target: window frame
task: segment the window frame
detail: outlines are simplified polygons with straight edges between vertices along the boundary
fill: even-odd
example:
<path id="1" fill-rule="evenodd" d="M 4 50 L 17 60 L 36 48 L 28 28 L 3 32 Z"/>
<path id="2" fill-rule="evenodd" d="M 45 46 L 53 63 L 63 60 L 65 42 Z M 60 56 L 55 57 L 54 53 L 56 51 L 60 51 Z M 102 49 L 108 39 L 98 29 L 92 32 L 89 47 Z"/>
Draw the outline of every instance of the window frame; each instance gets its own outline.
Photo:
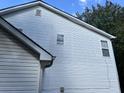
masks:
<path id="1" fill-rule="evenodd" d="M 36 9 L 35 14 L 35 16 L 41 16 L 41 12 L 43 12 L 39 9 Z"/>
<path id="2" fill-rule="evenodd" d="M 102 56 L 105 57 L 110 57 L 110 52 L 109 48 L 108 41 L 104 40 L 101 40 L 101 46 L 102 50 L 101 48 L 102 52 Z"/>
<path id="3" fill-rule="evenodd" d="M 64 45 L 64 35 L 62 34 L 57 34 L 57 40 L 56 38 L 57 45 Z"/>

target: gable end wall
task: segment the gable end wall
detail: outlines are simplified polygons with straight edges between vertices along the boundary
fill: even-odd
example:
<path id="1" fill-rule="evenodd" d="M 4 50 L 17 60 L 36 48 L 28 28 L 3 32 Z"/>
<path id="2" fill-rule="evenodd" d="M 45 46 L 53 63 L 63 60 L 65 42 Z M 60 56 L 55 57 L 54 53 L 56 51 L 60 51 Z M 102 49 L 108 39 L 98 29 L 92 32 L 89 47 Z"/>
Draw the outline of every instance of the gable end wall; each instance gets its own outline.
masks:
<path id="1" fill-rule="evenodd" d="M 90 92 L 99 93 L 120 93 L 120 91 L 118 81 L 118 77 L 115 62 L 112 46 L 111 41 L 107 38 L 102 36 L 76 24 L 60 16 L 49 11 L 44 8 L 38 6 L 29 9 L 17 12 L 3 16 L 4 18 L 15 26 L 19 28 L 22 28 L 24 33 L 31 38 L 37 43 L 43 46 L 46 50 L 50 52 L 54 55 L 56 56 L 56 60 L 54 62 L 53 66 L 50 68 L 46 69 L 44 83 L 44 93 L 58 93 L 60 87 L 65 87 L 65 92 L 68 93 L 92 93 Z M 108 43 L 110 53 L 110 57 L 104 57 L 102 56 L 101 45 L 101 40 L 106 40 Z M 58 34 L 63 34 L 64 36 L 64 45 L 57 45 L 56 39 L 57 35 Z M 35 11 L 40 8 L 42 12 L 41 16 L 35 16 Z"/>

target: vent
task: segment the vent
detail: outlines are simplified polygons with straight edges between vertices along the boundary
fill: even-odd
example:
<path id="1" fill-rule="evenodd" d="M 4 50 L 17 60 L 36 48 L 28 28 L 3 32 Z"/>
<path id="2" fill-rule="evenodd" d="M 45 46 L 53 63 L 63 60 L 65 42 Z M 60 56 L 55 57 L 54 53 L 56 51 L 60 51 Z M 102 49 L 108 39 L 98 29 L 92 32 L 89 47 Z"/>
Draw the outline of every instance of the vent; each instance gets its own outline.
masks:
<path id="1" fill-rule="evenodd" d="M 64 87 L 60 87 L 60 93 L 64 93 L 64 89 L 65 91 Z"/>
<path id="2" fill-rule="evenodd" d="M 64 35 L 60 34 L 58 34 L 57 37 L 57 44 L 62 45 L 64 44 Z"/>
<path id="3" fill-rule="evenodd" d="M 42 10 L 38 9 L 37 8 L 35 16 L 36 15 L 37 16 L 41 16 L 41 11 Z"/>

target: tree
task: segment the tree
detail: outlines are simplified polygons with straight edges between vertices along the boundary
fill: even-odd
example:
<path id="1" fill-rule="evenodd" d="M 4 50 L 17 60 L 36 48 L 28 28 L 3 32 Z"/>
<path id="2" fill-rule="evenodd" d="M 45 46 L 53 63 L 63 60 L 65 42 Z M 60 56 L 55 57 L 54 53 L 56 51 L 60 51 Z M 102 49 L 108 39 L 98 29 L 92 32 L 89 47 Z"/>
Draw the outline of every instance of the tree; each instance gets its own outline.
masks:
<path id="1" fill-rule="evenodd" d="M 121 6 L 117 4 L 115 4 L 109 1 L 106 1 L 105 5 L 103 6 L 99 4 L 98 3 L 96 7 L 94 6 L 93 5 L 91 9 L 87 7 L 83 13 L 81 13 L 77 12 L 76 14 L 78 19 L 79 19 L 88 23 L 89 24 L 90 24 L 100 29 L 117 37 L 117 39 L 113 40 L 113 44 L 116 60 L 119 74 L 121 86 L 123 93 L 124 91 L 124 7 Z"/>

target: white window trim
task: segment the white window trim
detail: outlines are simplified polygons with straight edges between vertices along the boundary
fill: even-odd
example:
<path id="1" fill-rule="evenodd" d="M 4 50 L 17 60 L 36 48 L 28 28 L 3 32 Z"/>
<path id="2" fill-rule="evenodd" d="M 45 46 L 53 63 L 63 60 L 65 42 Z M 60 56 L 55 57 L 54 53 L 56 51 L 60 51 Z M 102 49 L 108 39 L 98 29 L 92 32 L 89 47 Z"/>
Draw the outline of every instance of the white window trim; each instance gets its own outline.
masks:
<path id="1" fill-rule="evenodd" d="M 110 50 L 109 49 L 108 41 L 104 40 L 99 41 L 101 42 L 101 50 L 102 50 L 102 55 L 103 57 L 110 57 Z M 104 52 L 103 51 L 106 50 L 109 53 L 107 55 L 104 55 Z M 103 42 L 106 42 L 106 45 L 105 46 L 102 46 L 103 44 L 102 44 Z M 107 46 L 105 47 L 105 46 Z"/>

